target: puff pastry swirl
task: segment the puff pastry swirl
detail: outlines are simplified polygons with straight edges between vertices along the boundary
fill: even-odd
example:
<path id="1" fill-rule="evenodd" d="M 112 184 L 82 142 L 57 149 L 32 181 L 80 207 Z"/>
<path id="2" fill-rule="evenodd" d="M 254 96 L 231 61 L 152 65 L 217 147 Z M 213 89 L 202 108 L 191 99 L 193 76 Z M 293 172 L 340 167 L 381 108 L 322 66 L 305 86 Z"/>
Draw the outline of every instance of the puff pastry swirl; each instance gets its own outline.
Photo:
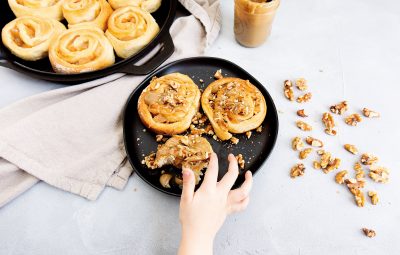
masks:
<path id="1" fill-rule="evenodd" d="M 108 19 L 113 11 L 109 3 L 105 0 L 64 0 L 62 7 L 63 14 L 65 18 L 68 22 L 68 27 L 71 28 L 78 26 L 82 26 L 97 27 L 103 30 L 106 30 L 107 24 Z"/>
<path id="2" fill-rule="evenodd" d="M 156 11 L 161 5 L 161 0 L 109 0 L 110 5 L 114 8 L 112 9 L 116 9 L 127 6 L 133 6 L 138 7 L 151 13 Z"/>
<path id="3" fill-rule="evenodd" d="M 66 30 L 65 26 L 57 20 L 32 16 L 25 16 L 13 20 L 2 29 L 2 39 L 3 43 L 13 54 L 22 59 L 29 61 L 35 61 L 47 57 L 50 43 L 52 39 L 61 33 Z"/>
<path id="4" fill-rule="evenodd" d="M 9 5 L 16 17 L 20 17 L 28 15 L 55 19 L 58 20 L 63 20 L 62 7 L 63 0 L 8 0 Z"/>
<path id="5" fill-rule="evenodd" d="M 55 38 L 51 43 L 49 50 L 49 58 L 53 68 L 56 72 L 63 73 L 76 73 L 87 72 L 102 69 L 115 63 L 115 58 L 112 46 L 104 35 L 103 31 L 98 28 L 78 27 L 67 30 Z"/>
<path id="6" fill-rule="evenodd" d="M 138 112 L 141 120 L 146 127 L 158 134 L 174 135 L 182 133 L 189 128 L 193 117 L 199 109 L 201 93 L 196 84 L 186 75 L 178 73 L 173 73 L 157 78 L 153 78 L 149 85 L 144 89 L 139 98 L 138 103 Z"/>
<path id="7" fill-rule="evenodd" d="M 108 28 L 105 34 L 112 44 L 118 56 L 122 58 L 127 58 L 135 54 L 147 45 L 159 32 L 159 26 L 151 15 L 151 14 L 137 7 L 127 6 L 128 7 L 123 7 L 116 10 L 112 13 L 108 21 Z"/>
<path id="8" fill-rule="evenodd" d="M 266 102 L 261 92 L 252 84 L 248 80 L 244 80 L 237 78 L 222 78 L 211 83 L 205 90 L 202 95 L 201 102 L 203 110 L 208 117 L 212 125 L 217 136 L 222 140 L 227 140 L 231 138 L 233 133 L 243 133 L 256 128 L 261 125 L 265 118 L 267 110 Z"/>

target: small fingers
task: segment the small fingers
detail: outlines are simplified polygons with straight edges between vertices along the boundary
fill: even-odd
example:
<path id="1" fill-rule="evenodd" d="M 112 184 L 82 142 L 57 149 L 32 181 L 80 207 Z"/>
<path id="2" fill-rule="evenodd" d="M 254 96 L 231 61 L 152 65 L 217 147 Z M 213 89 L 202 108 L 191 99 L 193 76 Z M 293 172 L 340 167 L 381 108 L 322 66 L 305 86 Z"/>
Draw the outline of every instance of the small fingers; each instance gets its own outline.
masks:
<path id="1" fill-rule="evenodd" d="M 218 186 L 225 190 L 227 193 L 231 189 L 235 182 L 238 176 L 239 172 L 238 164 L 236 159 L 234 155 L 233 154 L 229 154 L 228 158 L 229 162 L 228 172 L 227 172 L 218 184 Z"/>
<path id="2" fill-rule="evenodd" d="M 250 199 L 250 197 L 246 197 L 245 199 L 237 203 L 230 205 L 228 210 L 228 214 L 234 213 L 242 211 L 246 209 L 249 203 Z"/>
<path id="3" fill-rule="evenodd" d="M 217 153 L 212 152 L 210 156 L 210 159 L 207 170 L 206 169 L 204 180 L 202 184 L 202 186 L 206 186 L 206 188 L 215 187 L 217 182 L 218 174 L 218 158 L 216 154 Z"/>
<path id="4" fill-rule="evenodd" d="M 182 172 L 183 182 L 182 194 L 181 199 L 181 204 L 182 202 L 184 203 L 191 202 L 193 198 L 194 195 L 195 183 L 193 171 L 188 168 L 183 168 Z"/>
<path id="5" fill-rule="evenodd" d="M 234 190 L 229 191 L 228 198 L 229 203 L 233 204 L 241 201 L 248 197 L 251 190 L 253 181 L 252 177 L 252 173 L 249 171 L 247 171 L 245 175 L 245 180 L 241 187 Z"/>

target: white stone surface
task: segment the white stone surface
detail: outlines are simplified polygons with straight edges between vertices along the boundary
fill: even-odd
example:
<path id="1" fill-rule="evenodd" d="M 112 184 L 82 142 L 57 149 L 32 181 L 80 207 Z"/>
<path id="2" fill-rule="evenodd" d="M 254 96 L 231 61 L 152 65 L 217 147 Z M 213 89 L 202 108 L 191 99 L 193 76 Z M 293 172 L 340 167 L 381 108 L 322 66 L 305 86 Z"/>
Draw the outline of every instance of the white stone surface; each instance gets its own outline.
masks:
<path id="1" fill-rule="evenodd" d="M 256 176 L 249 207 L 245 212 L 229 217 L 216 239 L 215 254 L 394 254 L 400 254 L 399 230 L 400 222 L 399 188 L 400 184 L 398 145 L 400 138 L 398 110 L 400 62 L 400 2 L 395 0 L 378 1 L 368 0 L 318 0 L 283 0 L 274 27 L 272 36 L 266 44 L 256 49 L 246 49 L 235 43 L 233 35 L 233 0 L 222 2 L 223 18 L 223 30 L 221 36 L 207 55 L 229 59 L 246 69 L 264 84 L 273 97 L 280 112 L 280 132 L 275 150 L 263 168 Z M 155 191 L 134 175 L 123 192 L 108 188 L 96 202 L 91 202 L 40 183 L 10 204 L 0 210 L 0 254 L 175 254 L 179 241 L 178 200 Z M 332 174 L 326 175 L 311 168 L 311 158 L 306 163 L 306 176 L 293 180 L 288 177 L 289 169 L 297 160 L 297 154 L 290 149 L 290 139 L 296 135 L 306 135 L 294 127 L 295 111 L 303 106 L 286 101 L 282 94 L 282 80 L 301 76 L 308 78 L 313 96 L 312 102 L 303 107 L 311 114 L 309 121 L 316 129 L 311 133 L 327 142 L 326 148 L 343 160 L 342 168 L 352 173 L 351 167 L 357 158 L 342 150 L 343 143 L 354 143 L 364 152 L 373 152 L 381 158 L 380 163 L 391 169 L 391 182 L 386 185 L 375 184 L 368 180 L 367 189 L 377 189 L 381 202 L 373 207 L 368 199 L 364 208 L 355 207 L 353 198 L 345 188 L 334 183 Z M 338 126 L 338 137 L 330 137 L 324 134 L 320 120 L 321 114 L 332 104 L 345 99 L 350 102 L 350 112 L 358 111 L 366 105 L 382 113 L 381 119 L 375 120 L 366 119 L 357 127 L 350 127 L 344 124 L 342 118 L 335 116 Z M 35 80 L 0 67 L 0 107 L 5 106 L 17 100 L 39 92 L 60 87 L 60 85 Z M 373 239 L 366 238 L 361 232 L 361 227 L 369 227 L 377 230 L 377 236 Z"/>

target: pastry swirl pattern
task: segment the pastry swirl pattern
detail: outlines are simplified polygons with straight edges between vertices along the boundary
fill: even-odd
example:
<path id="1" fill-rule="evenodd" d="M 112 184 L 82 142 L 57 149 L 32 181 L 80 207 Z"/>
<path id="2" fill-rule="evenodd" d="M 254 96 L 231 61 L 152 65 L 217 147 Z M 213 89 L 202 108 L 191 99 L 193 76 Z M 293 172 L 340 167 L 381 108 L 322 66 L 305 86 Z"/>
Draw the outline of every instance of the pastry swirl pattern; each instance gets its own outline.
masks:
<path id="1" fill-rule="evenodd" d="M 116 9 L 127 6 L 133 6 L 138 7 L 151 13 L 156 11 L 161 5 L 161 0 L 109 0 L 110 5 L 114 8 L 112 9 Z"/>
<path id="2" fill-rule="evenodd" d="M 62 9 L 62 5 L 64 0 L 8 0 L 9 5 L 16 17 L 20 17 L 29 15 L 31 16 L 35 16 L 55 19 L 58 20 L 62 20 L 63 18 Z"/>

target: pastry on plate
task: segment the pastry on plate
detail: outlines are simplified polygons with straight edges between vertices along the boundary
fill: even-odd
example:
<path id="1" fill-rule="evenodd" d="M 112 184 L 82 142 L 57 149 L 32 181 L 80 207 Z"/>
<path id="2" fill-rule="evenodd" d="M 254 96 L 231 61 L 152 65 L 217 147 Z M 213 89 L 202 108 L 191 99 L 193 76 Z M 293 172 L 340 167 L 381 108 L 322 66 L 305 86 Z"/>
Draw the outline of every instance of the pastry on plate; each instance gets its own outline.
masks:
<path id="1" fill-rule="evenodd" d="M 131 6 L 123 7 L 116 10 L 112 13 L 108 21 L 108 28 L 105 34 L 112 44 L 117 55 L 122 58 L 127 58 L 135 54 L 147 45 L 158 33 L 160 29 L 155 20 L 150 13 L 137 7 Z"/>
<path id="2" fill-rule="evenodd" d="M 217 136 L 222 140 L 227 140 L 231 138 L 233 133 L 238 134 L 247 132 L 260 126 L 264 120 L 267 112 L 267 107 L 265 99 L 261 92 L 252 84 L 248 80 L 244 80 L 237 78 L 222 78 L 211 83 L 204 91 L 201 100 L 202 109 L 209 119 Z"/>
<path id="3" fill-rule="evenodd" d="M 84 26 L 84 27 L 71 28 L 60 34 L 52 40 L 49 50 L 49 58 L 54 71 L 60 73 L 69 73 L 69 74 L 86 72 L 98 70 L 113 65 L 115 61 L 115 58 L 113 48 L 111 44 L 105 36 L 103 31 L 97 27 L 89 28 Z"/>
<path id="4" fill-rule="evenodd" d="M 17 18 L 8 23 L 2 30 L 2 34 L 1 35 L 3 43 L 15 56 L 28 61 L 35 61 L 47 57 L 50 43 L 52 39 L 61 33 L 66 30 L 65 26 L 57 20 L 32 16 L 22 16 L 24 17 Z"/>
<path id="5" fill-rule="evenodd" d="M 41 1 L 35 0 L 8 0 L 9 5 L 16 17 L 20 17 L 29 15 L 31 16 L 35 16 L 55 19 L 58 20 L 63 20 L 62 8 L 62 4 L 64 0 L 39 0 Z"/>
<path id="6" fill-rule="evenodd" d="M 116 9 L 127 6 L 133 6 L 138 7 L 151 13 L 156 11 L 161 5 L 161 0 L 109 0 L 110 5 L 114 8 L 112 9 Z"/>
<path id="7" fill-rule="evenodd" d="M 63 14 L 68 23 L 68 27 L 71 28 L 78 26 L 98 27 L 104 31 L 107 27 L 107 22 L 109 17 L 113 11 L 109 3 L 105 0 L 64 0 L 62 7 Z"/>
<path id="8" fill-rule="evenodd" d="M 196 135 L 190 135 L 186 136 L 174 135 L 158 148 L 156 154 L 151 154 L 145 158 L 145 164 L 151 169 L 160 168 L 167 165 L 172 165 L 177 168 L 182 169 L 183 167 L 191 169 L 194 173 L 196 178 L 196 184 L 198 183 L 202 174 L 201 170 L 208 166 L 210 155 L 213 151 L 212 147 L 206 138 Z"/>
<path id="9" fill-rule="evenodd" d="M 143 124 L 152 131 L 158 134 L 172 135 L 179 134 L 187 130 L 190 126 L 193 117 L 199 109 L 201 92 L 198 87 L 191 78 L 186 75 L 178 73 L 173 73 L 157 78 L 153 78 L 150 83 L 142 92 L 138 101 L 138 113 Z"/>

